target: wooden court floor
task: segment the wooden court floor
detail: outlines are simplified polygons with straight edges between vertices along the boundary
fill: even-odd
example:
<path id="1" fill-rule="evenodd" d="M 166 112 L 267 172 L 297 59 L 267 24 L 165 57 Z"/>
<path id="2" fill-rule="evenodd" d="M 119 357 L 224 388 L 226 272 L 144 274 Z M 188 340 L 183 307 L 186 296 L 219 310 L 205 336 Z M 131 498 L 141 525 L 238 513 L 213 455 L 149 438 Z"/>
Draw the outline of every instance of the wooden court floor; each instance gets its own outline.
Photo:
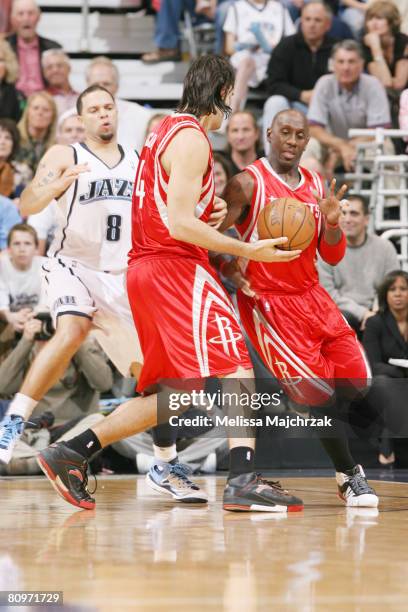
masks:
<path id="1" fill-rule="evenodd" d="M 0 479 L 0 590 L 62 590 L 69 610 L 122 611 L 129 610 L 197 612 L 211 610 L 230 612 L 241 610 L 247 612 L 281 610 L 308 611 L 408 611 L 408 483 L 380 482 L 373 483 L 381 497 L 381 509 L 346 509 L 337 501 L 333 478 L 287 478 L 283 482 L 305 500 L 305 512 L 286 515 L 226 513 L 220 508 L 224 477 L 209 477 L 197 479 L 210 495 L 209 507 L 176 505 L 147 488 L 143 477 L 107 477 L 98 479 L 96 511 L 75 511 L 58 497 L 44 478 Z"/>

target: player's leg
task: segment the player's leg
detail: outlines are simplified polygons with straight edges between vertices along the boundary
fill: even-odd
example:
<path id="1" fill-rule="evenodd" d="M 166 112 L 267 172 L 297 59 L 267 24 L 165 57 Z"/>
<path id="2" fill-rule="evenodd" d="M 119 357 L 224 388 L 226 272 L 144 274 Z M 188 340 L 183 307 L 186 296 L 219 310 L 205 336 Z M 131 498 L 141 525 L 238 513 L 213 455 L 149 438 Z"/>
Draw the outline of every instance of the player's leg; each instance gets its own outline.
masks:
<path id="1" fill-rule="evenodd" d="M 379 500 L 374 490 L 367 482 L 363 468 L 355 460 L 351 453 L 344 420 L 351 400 L 357 395 L 363 395 L 368 389 L 371 377 L 370 367 L 361 345 L 351 329 L 345 329 L 346 333 L 323 344 L 322 351 L 325 356 L 334 366 L 335 378 L 338 384 L 337 397 L 334 413 L 333 425 L 335 429 L 336 437 L 321 438 L 321 443 L 330 456 L 336 470 L 336 478 L 339 496 L 347 506 L 356 507 L 377 507 Z"/>
<path id="2" fill-rule="evenodd" d="M 229 437 L 230 458 L 229 473 L 223 496 L 223 510 L 233 511 L 293 512 L 303 510 L 303 501 L 282 488 L 278 482 L 268 481 L 255 471 L 255 460 L 256 432 L 248 427 L 243 438 Z M 233 377 L 238 397 L 240 392 L 247 393 L 254 393 L 254 377 L 253 370 L 240 368 L 236 373 L 226 376 L 226 385 Z M 242 416 L 245 416 L 242 408 L 246 403 L 238 401 L 238 406 L 233 407 L 232 416 L 238 416 L 242 411 Z M 230 384 L 228 390 L 231 391 Z"/>
<path id="3" fill-rule="evenodd" d="M 178 262 L 177 272 L 167 261 L 149 262 L 138 268 L 130 269 L 128 279 L 134 299 L 130 299 L 145 362 L 139 386 L 143 389 L 155 382 L 165 379 L 198 379 L 219 374 L 238 378 L 251 366 L 239 325 L 230 300 L 216 279 L 212 270 L 185 260 Z M 113 443 L 157 425 L 158 419 L 157 395 L 130 399 L 103 421 L 63 445 L 54 445 L 39 454 L 39 463 L 62 497 L 79 507 L 92 508 L 95 503 L 86 489 L 86 471 L 87 463 L 94 453 Z M 255 483 L 250 480 L 251 490 L 263 499 L 263 505 L 275 510 L 277 489 L 264 481 Z M 287 506 L 289 502 L 279 490 L 280 505 Z M 262 496 L 262 492 L 273 489 L 273 497 Z M 253 496 L 246 505 L 258 505 Z M 243 502 L 246 486 L 240 486 Z M 233 443 L 233 448 L 238 448 L 244 444 Z M 253 467 L 251 462 L 246 469 Z M 174 292 L 175 285 L 179 291 Z M 253 450 L 251 442 L 248 447 Z"/>
<path id="4" fill-rule="evenodd" d="M 126 280 L 125 275 L 113 275 L 100 272 L 87 281 L 93 295 L 97 298 L 98 310 L 94 317 L 95 336 L 110 359 L 124 376 L 133 375 L 135 380 L 139 380 L 142 368 L 143 357 L 138 337 L 133 320 L 126 289 Z M 188 466 L 180 465 L 178 460 L 175 435 L 175 429 L 164 423 L 152 428 L 154 457 L 156 461 L 150 468 L 146 477 L 147 483 L 158 492 L 162 493 L 168 499 L 169 495 L 178 502 L 208 502 L 208 495 L 195 483 L 188 477 L 190 473 Z M 144 459 L 136 457 L 137 464 Z"/>
<path id="5" fill-rule="evenodd" d="M 50 306 L 54 306 L 53 316 L 56 331 L 52 338 L 48 340 L 31 365 L 20 390 L 13 399 L 4 418 L 0 424 L 0 460 L 6 463 L 10 460 L 15 444 L 23 432 L 25 420 L 29 418 L 37 404 L 47 392 L 61 377 L 73 356 L 78 349 L 88 333 L 92 324 L 91 314 L 93 310 L 92 301 L 86 289 L 78 278 L 72 276 L 67 269 L 56 264 L 47 275 L 47 295 Z"/>

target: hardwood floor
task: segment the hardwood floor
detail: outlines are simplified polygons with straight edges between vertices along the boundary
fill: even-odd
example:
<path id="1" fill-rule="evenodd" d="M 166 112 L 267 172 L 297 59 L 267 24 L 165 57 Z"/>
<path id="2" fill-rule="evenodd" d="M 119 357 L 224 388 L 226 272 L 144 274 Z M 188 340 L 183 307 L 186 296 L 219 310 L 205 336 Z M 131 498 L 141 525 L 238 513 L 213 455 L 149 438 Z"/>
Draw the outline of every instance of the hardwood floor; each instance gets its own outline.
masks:
<path id="1" fill-rule="evenodd" d="M 372 482 L 381 498 L 380 509 L 345 509 L 337 499 L 333 478 L 287 478 L 284 484 L 305 500 L 305 511 L 286 515 L 264 513 L 228 513 L 220 509 L 224 478 L 210 477 L 198 479 L 211 496 L 208 506 L 174 505 L 147 487 L 142 477 L 111 477 L 98 479 L 96 511 L 77 511 L 58 497 L 44 478 L 0 479 L 0 590 L 63 590 L 65 603 L 75 606 L 75 610 L 146 610 L 203 611 L 208 610 L 253 612 L 274 610 L 323 611 L 408 610 L 408 484 L 395 482 Z"/>

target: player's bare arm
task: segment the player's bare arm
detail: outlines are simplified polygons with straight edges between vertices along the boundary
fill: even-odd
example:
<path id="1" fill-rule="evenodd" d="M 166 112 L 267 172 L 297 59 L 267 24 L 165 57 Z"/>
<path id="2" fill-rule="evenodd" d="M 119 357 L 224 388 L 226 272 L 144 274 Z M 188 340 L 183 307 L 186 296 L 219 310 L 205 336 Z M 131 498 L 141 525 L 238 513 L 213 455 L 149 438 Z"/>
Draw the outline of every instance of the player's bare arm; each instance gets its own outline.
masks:
<path id="1" fill-rule="evenodd" d="M 279 251 L 276 246 L 283 243 L 283 239 L 258 241 L 254 243 L 244 243 L 223 234 L 195 217 L 194 212 L 195 205 L 199 200 L 203 176 L 207 173 L 209 154 L 209 145 L 204 136 L 194 129 L 185 129 L 176 135 L 162 156 L 162 164 L 169 177 L 167 200 L 169 229 L 172 238 L 197 245 L 208 250 L 244 257 L 257 261 L 271 262 L 276 261 L 290 261 L 299 256 L 300 251 Z"/>
<path id="2" fill-rule="evenodd" d="M 79 174 L 88 170 L 87 164 L 74 164 L 74 153 L 71 147 L 63 145 L 55 145 L 48 150 L 43 157 L 40 162 L 35 175 L 30 184 L 26 187 L 22 193 L 20 201 L 20 210 L 22 215 L 26 216 L 37 213 L 44 209 L 52 200 L 61 196 L 76 179 Z"/>
<path id="3" fill-rule="evenodd" d="M 223 196 L 227 204 L 227 215 L 219 230 L 224 231 L 235 224 L 244 222 L 249 211 L 254 187 L 254 182 L 252 177 L 248 172 L 244 171 L 231 178 L 228 182 L 224 191 Z"/>

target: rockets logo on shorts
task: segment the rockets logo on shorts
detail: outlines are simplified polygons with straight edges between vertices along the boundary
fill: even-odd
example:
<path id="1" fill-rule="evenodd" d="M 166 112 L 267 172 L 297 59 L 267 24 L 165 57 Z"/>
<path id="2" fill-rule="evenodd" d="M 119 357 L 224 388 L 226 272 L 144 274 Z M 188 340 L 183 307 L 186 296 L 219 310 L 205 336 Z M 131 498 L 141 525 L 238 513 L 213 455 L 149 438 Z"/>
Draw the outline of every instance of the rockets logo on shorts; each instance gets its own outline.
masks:
<path id="1" fill-rule="evenodd" d="M 202 376 L 209 376 L 211 367 L 208 349 L 208 343 L 219 345 L 225 354 L 240 359 L 240 344 L 243 340 L 233 307 L 227 296 L 214 278 L 201 266 L 197 265 L 193 293 L 193 323 L 194 339 L 197 358 Z"/>
<path id="2" fill-rule="evenodd" d="M 254 308 L 252 312 L 254 325 L 259 344 L 262 350 L 262 356 L 268 368 L 282 384 L 290 396 L 291 396 L 300 403 L 304 397 L 302 390 L 298 386 L 303 380 L 302 376 L 290 373 L 287 361 L 283 359 L 282 355 L 279 359 L 276 354 L 279 349 L 277 339 L 273 337 L 270 326 L 258 310 Z"/>
<path id="3" fill-rule="evenodd" d="M 230 355 L 230 346 L 232 351 L 238 358 L 239 356 L 237 344 L 237 341 L 242 339 L 242 334 L 234 331 L 232 327 L 230 318 L 215 313 L 214 321 L 218 327 L 220 335 L 209 339 L 209 342 L 222 345 L 224 352 L 228 355 Z"/>

